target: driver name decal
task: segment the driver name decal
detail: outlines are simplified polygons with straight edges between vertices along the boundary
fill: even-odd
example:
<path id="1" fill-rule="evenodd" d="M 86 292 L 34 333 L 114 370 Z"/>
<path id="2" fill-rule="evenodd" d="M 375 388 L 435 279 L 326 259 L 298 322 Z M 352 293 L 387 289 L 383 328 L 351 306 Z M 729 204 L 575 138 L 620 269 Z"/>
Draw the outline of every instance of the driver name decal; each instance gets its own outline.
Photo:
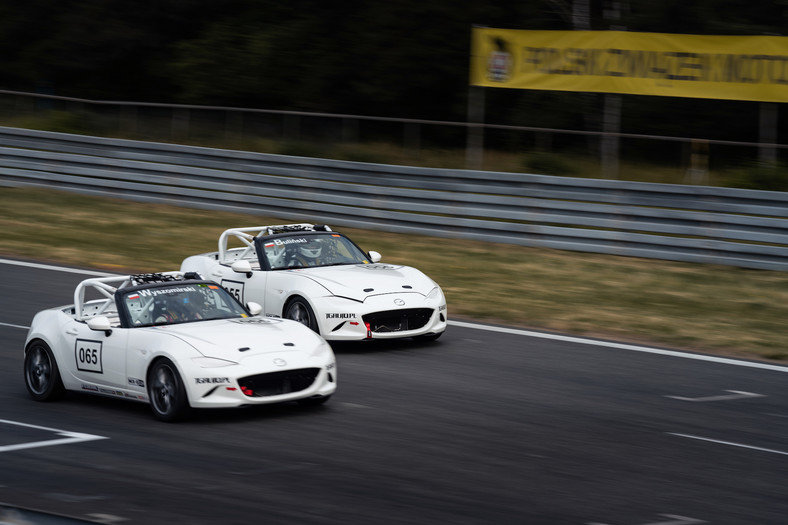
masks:
<path id="1" fill-rule="evenodd" d="M 128 299 L 133 299 L 139 296 L 149 297 L 153 296 L 154 297 L 160 295 L 170 295 L 177 294 L 185 292 L 196 292 L 197 288 L 192 285 L 187 286 L 183 286 L 152 289 L 143 289 L 138 291 L 138 296 L 136 297 L 132 296 Z"/>
<path id="2" fill-rule="evenodd" d="M 310 242 L 307 239 L 302 237 L 303 238 L 295 238 L 275 239 L 273 240 L 274 244 L 278 245 L 297 244 L 302 244 Z"/>

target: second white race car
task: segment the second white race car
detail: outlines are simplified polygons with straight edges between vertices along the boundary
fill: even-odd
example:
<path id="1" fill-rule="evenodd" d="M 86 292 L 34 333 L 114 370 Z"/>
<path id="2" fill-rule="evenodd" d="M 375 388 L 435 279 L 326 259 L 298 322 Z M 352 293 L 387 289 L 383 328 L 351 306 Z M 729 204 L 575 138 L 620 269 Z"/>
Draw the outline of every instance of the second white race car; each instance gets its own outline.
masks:
<path id="1" fill-rule="evenodd" d="M 376 251 L 365 252 L 344 235 L 324 225 L 291 224 L 227 229 L 221 234 L 217 251 L 189 257 L 182 262 L 181 271 L 193 271 L 218 282 L 241 301 L 253 301 L 262 305 L 264 316 L 297 320 L 328 340 L 342 341 L 403 338 L 435 340 L 447 329 L 447 303 L 441 287 L 422 272 L 409 266 L 380 263 L 381 257 Z M 229 247 L 231 241 L 242 246 Z"/>
<path id="2" fill-rule="evenodd" d="M 191 408 L 215 408 L 297 401 L 309 405 L 322 404 L 336 391 L 337 374 L 335 357 L 328 343 L 312 331 L 293 321 L 257 317 L 261 306 L 250 302 L 246 308 L 217 283 L 200 279 L 197 274 L 164 273 L 92 278 L 79 283 L 75 291 L 73 304 L 41 311 L 33 319 L 25 345 L 24 374 L 27 390 L 36 401 L 52 400 L 69 390 L 149 403 L 156 417 L 165 421 L 180 419 Z"/>

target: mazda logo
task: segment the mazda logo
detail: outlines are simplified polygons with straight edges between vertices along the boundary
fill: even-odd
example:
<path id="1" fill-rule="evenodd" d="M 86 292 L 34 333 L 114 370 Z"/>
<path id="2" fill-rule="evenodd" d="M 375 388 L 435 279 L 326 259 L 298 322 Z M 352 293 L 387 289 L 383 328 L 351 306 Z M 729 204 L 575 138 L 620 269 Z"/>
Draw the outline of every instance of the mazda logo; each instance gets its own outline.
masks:
<path id="1" fill-rule="evenodd" d="M 277 366 L 281 367 L 286 365 L 287 363 L 284 359 L 278 358 L 277 358 L 273 360 L 273 363 Z"/>
<path id="2" fill-rule="evenodd" d="M 399 306 L 403 306 L 405 305 L 405 301 L 399 298 L 394 300 L 395 305 Z"/>

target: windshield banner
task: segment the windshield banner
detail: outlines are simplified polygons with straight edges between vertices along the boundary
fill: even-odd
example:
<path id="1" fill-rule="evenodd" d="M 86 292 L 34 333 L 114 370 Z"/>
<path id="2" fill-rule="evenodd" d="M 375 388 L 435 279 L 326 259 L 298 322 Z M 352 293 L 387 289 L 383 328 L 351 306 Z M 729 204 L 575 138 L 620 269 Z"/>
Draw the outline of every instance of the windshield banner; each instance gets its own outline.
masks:
<path id="1" fill-rule="evenodd" d="M 472 28 L 470 84 L 483 87 L 612 93 L 775 102 L 788 102 L 788 37 L 756 36 L 713 36 L 607 31 L 537 31 Z"/>

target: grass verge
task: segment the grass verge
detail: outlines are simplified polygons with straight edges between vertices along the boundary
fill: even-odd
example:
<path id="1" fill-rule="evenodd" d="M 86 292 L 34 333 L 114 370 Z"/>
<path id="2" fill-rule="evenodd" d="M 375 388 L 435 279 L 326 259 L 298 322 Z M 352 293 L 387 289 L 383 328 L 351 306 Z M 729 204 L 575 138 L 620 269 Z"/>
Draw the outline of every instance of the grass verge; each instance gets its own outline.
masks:
<path id="1" fill-rule="evenodd" d="M 529 328 L 741 357 L 772 360 L 788 360 L 788 273 L 591 254 L 342 228 L 364 249 L 382 252 L 385 262 L 412 265 L 424 271 L 442 286 L 448 299 L 450 317 L 471 319 Z M 0 188 L 0 255 L 117 271 L 159 271 L 177 269 L 185 256 L 215 250 L 220 232 L 229 227 L 283 223 L 281 219 L 255 215 L 226 213 L 91 197 L 46 189 Z"/>

